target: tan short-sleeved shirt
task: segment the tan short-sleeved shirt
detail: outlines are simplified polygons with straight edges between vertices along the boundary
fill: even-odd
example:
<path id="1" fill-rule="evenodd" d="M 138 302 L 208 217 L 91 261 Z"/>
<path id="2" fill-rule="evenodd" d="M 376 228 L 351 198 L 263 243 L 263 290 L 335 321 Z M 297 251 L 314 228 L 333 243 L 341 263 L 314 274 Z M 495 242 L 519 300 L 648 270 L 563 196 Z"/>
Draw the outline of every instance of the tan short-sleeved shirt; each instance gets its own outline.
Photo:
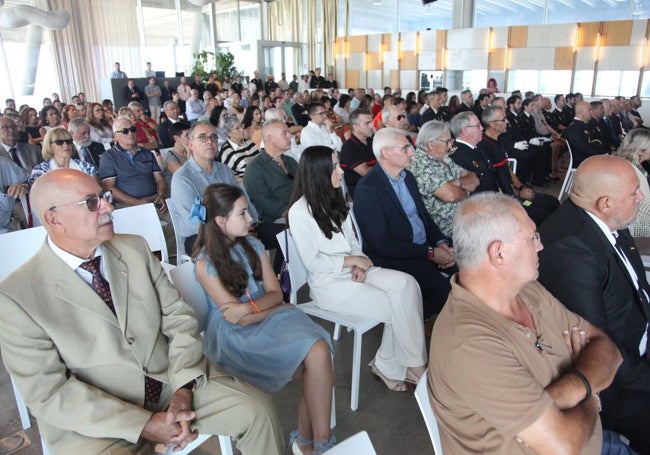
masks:
<path id="1" fill-rule="evenodd" d="M 533 424 L 554 403 L 544 389 L 571 366 L 570 356 L 561 332 L 575 325 L 586 329 L 588 322 L 568 310 L 537 282 L 528 283 L 518 295 L 532 314 L 537 334 L 526 327 L 504 318 L 458 284 L 457 275 L 452 278 L 452 289 L 448 300 L 437 320 L 432 334 L 429 370 L 429 396 L 438 418 L 444 452 L 454 454 L 467 454 L 472 453 L 514 455 L 519 454 L 535 454 L 533 450 L 517 440 L 516 435 Z M 591 436 L 583 448 L 582 454 L 600 454 L 602 443 L 601 425 L 598 418 Z"/>

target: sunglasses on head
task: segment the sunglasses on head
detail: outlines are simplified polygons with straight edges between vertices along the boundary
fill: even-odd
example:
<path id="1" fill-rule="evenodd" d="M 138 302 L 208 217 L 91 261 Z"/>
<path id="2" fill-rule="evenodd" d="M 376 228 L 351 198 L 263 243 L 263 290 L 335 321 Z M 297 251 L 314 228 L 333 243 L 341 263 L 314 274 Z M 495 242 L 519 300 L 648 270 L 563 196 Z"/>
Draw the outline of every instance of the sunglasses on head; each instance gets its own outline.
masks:
<path id="1" fill-rule="evenodd" d="M 117 131 L 125 135 L 127 135 L 129 132 L 134 133 L 137 131 L 137 127 L 133 126 L 129 127 L 131 128 L 123 128 Z"/>
<path id="2" fill-rule="evenodd" d="M 51 143 L 58 145 L 56 146 L 61 146 L 64 144 L 71 144 L 73 143 L 73 139 L 69 138 L 71 139 L 59 139 L 51 141 Z"/>

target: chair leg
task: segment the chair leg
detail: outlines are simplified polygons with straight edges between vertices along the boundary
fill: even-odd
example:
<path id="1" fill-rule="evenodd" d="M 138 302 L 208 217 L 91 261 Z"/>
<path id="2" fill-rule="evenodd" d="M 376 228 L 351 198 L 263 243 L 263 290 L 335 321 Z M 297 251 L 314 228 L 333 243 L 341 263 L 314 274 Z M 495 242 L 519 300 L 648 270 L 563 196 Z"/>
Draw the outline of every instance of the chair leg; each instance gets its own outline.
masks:
<path id="1" fill-rule="evenodd" d="M 31 427 L 31 422 L 29 416 L 28 410 L 23 398 L 12 377 L 11 381 L 15 397 L 16 403 L 19 413 L 21 421 L 22 426 L 25 430 Z"/>
<path id="2" fill-rule="evenodd" d="M 338 341 L 340 337 L 340 332 L 341 328 L 340 324 L 335 324 L 334 332 L 333 335 L 333 339 L 334 341 Z"/>
<path id="3" fill-rule="evenodd" d="M 233 455 L 232 444 L 232 442 L 230 436 L 226 435 L 218 435 L 221 453 L 223 455 Z"/>
<path id="4" fill-rule="evenodd" d="M 353 328 L 354 334 L 353 362 L 352 369 L 351 398 L 351 407 L 352 411 L 356 411 L 358 407 L 359 394 L 360 374 L 362 343 L 362 335 L 357 328 Z"/>
<path id="5" fill-rule="evenodd" d="M 50 454 L 48 449 L 42 437 L 41 439 L 42 451 L 43 455 L 48 455 Z"/>

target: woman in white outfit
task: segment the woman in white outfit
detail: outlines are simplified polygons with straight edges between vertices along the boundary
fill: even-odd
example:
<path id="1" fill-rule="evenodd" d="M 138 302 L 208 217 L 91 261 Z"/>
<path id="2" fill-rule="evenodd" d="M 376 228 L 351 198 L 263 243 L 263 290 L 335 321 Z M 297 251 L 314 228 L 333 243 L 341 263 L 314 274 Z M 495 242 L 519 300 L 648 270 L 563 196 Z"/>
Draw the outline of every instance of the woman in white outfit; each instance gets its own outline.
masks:
<path id="1" fill-rule="evenodd" d="M 385 323 L 381 344 L 371 364 L 371 372 L 384 382 L 390 390 L 405 391 L 415 384 L 425 370 L 427 361 L 424 335 L 421 292 L 417 283 L 413 277 L 405 273 L 373 266 L 371 260 L 363 254 L 352 224 L 351 216 L 341 190 L 341 183 L 343 175 L 337 155 L 329 147 L 314 146 L 306 148 L 301 157 L 288 218 L 291 231 L 301 258 L 309 272 L 309 284 L 311 296 L 317 305 L 324 309 L 350 315 L 361 315 Z"/>

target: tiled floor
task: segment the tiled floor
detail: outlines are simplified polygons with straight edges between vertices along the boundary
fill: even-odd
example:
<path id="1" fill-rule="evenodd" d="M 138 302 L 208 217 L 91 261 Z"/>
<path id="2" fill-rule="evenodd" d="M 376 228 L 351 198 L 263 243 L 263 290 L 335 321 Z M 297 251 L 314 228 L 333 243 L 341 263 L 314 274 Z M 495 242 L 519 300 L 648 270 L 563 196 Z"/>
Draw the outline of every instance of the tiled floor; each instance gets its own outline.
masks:
<path id="1" fill-rule="evenodd" d="M 360 386 L 359 409 L 353 413 L 350 409 L 350 389 L 352 345 L 352 334 L 344 331 L 340 341 L 335 342 L 336 395 L 337 424 L 335 431 L 337 438 L 342 440 L 362 430 L 367 430 L 378 455 L 423 454 L 432 454 L 433 450 L 428 434 L 414 397 L 407 394 L 388 391 L 384 385 L 374 380 L 366 365 L 372 358 L 380 342 L 382 326 L 378 326 L 364 335 L 363 340 L 362 368 Z M 0 362 L 0 439 L 22 429 L 16 406 L 9 376 Z M 302 385 L 298 383 L 291 383 L 274 396 L 286 435 L 297 426 L 296 409 Z M 38 430 L 35 420 L 32 418 L 33 427 L 26 431 L 32 445 L 16 452 L 19 455 L 42 455 Z M 218 442 L 213 438 L 192 453 L 196 455 L 219 454 Z M 554 195 L 559 192 L 561 181 L 549 187 L 538 190 Z M 331 331 L 332 325 L 324 323 L 325 327 Z"/>

